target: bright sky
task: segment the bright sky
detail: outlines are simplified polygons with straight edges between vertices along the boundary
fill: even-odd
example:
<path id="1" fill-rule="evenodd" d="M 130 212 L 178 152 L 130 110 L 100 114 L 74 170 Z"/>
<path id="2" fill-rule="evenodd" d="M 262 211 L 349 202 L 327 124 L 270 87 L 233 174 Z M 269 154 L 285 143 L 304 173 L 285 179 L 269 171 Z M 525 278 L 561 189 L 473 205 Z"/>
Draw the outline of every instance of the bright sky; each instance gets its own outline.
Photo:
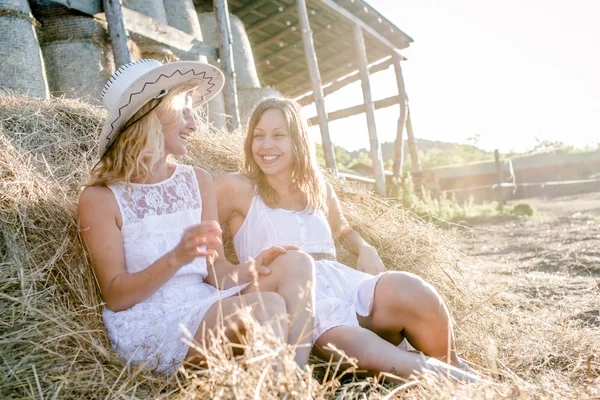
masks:
<path id="1" fill-rule="evenodd" d="M 600 142 L 600 21 L 600 0 L 509 0 L 497 1 L 467 0 L 367 0 L 370 4 L 415 40 L 403 53 L 408 59 L 403 65 L 406 88 L 410 101 L 414 135 L 425 139 L 464 143 L 477 132 L 480 136 L 478 146 L 488 150 L 499 148 L 501 152 L 526 150 L 535 144 L 534 137 L 564 142 L 579 147 Z M 351 150 L 369 146 L 365 114 L 329 123 L 333 143 Z M 326 97 L 327 112 L 363 103 L 359 81 L 347 87 Z M 379 142 L 395 140 L 398 106 L 375 111 Z M 371 76 L 373 99 L 377 100 L 397 94 L 394 72 L 391 68 Z M 320 143 L 319 126 L 310 127 L 313 138 Z M 305 108 L 304 113 L 307 117 L 316 115 L 314 105 Z"/>

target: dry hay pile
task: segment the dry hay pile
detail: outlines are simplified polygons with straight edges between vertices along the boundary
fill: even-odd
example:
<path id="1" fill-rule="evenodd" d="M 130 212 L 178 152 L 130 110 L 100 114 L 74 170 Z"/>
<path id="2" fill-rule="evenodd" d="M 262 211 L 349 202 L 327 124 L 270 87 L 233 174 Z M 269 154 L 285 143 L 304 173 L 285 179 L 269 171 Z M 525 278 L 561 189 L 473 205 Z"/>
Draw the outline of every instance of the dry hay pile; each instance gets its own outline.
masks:
<path id="1" fill-rule="evenodd" d="M 288 352 L 284 360 L 285 367 L 276 374 L 268 367 L 277 356 L 273 350 L 277 345 L 259 328 L 253 329 L 247 353 L 235 362 L 224 344 L 205 350 L 210 368 L 179 373 L 169 379 L 140 368 L 122 364 L 110 349 L 101 320 L 101 301 L 94 277 L 82 250 L 75 215 L 77 192 L 95 158 L 95 140 L 104 112 L 74 100 L 36 100 L 26 97 L 0 94 L 0 276 L 0 348 L 0 398 L 186 398 L 351 398 L 401 396 L 418 398 L 487 397 L 534 393 L 549 397 L 548 393 L 509 377 L 499 384 L 484 383 L 473 385 L 457 384 L 431 376 L 397 387 L 381 385 L 369 380 L 340 382 L 339 377 L 319 372 L 312 374 L 294 367 Z M 477 321 L 489 318 L 484 295 L 475 292 L 459 268 L 460 256 L 444 233 L 410 215 L 398 206 L 337 182 L 336 186 L 348 218 L 380 251 L 387 265 L 418 273 L 436 286 L 447 300 L 461 330 L 458 335 L 459 347 L 466 358 L 483 367 L 488 365 L 487 356 L 474 339 L 482 335 Z M 191 154 L 183 161 L 203 166 L 216 176 L 237 168 L 240 158 L 240 139 L 217 131 L 199 133 L 189 146 Z M 352 264 L 353 259 L 340 248 L 341 257 Z"/>

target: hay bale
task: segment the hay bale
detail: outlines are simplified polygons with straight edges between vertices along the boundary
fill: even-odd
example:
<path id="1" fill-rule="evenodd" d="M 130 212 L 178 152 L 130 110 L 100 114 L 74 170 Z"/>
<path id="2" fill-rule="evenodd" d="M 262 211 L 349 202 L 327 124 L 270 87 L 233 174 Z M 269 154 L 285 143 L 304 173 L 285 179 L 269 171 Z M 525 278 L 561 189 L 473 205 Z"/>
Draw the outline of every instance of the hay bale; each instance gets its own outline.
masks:
<path id="1" fill-rule="evenodd" d="M 163 0 L 164 7 L 166 12 L 166 17 L 169 25 L 189 34 L 202 41 L 202 33 L 197 13 L 192 0 Z"/>
<path id="2" fill-rule="evenodd" d="M 143 369 L 124 366 L 110 349 L 101 318 L 100 293 L 79 239 L 75 213 L 78 190 L 95 158 L 97 136 L 105 115 L 103 110 L 75 100 L 62 99 L 38 100 L 25 96 L 11 96 L 0 93 L 0 267 L 0 342 L 3 346 L 0 367 L 0 398 L 180 398 L 238 398 L 256 395 L 260 398 L 281 398 L 295 392 L 299 398 L 330 398 L 341 393 L 340 399 L 360 395 L 366 391 L 378 397 L 389 391 L 368 381 L 340 386 L 336 379 L 322 385 L 306 371 L 286 369 L 284 375 L 260 374 L 273 360 L 270 342 L 264 340 L 249 344 L 247 357 L 236 362 L 229 357 L 229 350 L 222 347 L 210 349 L 211 368 L 168 380 Z M 419 273 L 439 289 L 455 313 L 465 309 L 467 300 L 471 300 L 468 282 L 457 266 L 460 256 L 444 233 L 407 213 L 401 206 L 354 189 L 343 183 L 333 179 L 347 217 L 379 250 L 387 265 Z M 236 169 L 241 160 L 242 137 L 225 132 L 203 130 L 191 140 L 185 162 L 202 166 L 216 176 Z M 353 265 L 354 259 L 338 246 L 341 259 Z M 286 352 L 286 366 L 293 360 Z M 227 249 L 231 257 L 232 248 L 228 239 Z"/>
<path id="3" fill-rule="evenodd" d="M 179 60 L 178 55 L 174 53 L 171 49 L 166 46 L 159 44 L 141 42 L 137 44 L 139 48 L 143 59 L 154 59 L 159 61 L 162 63 L 166 63 Z"/>
<path id="4" fill-rule="evenodd" d="M 192 0 L 163 0 L 169 25 L 178 29 L 192 36 L 201 41 L 203 40 L 197 13 Z M 186 60 L 207 62 L 207 57 L 205 56 L 195 55 L 184 52 L 177 52 L 178 57 L 182 60 Z"/>
<path id="5" fill-rule="evenodd" d="M 221 92 L 207 103 L 208 113 L 208 120 L 215 128 L 220 129 L 226 129 L 226 124 L 227 120 L 225 110 L 223 93 Z"/>
<path id="6" fill-rule="evenodd" d="M 246 119 L 242 113 L 246 114 L 247 107 L 240 104 L 247 103 L 239 94 L 242 89 L 259 89 L 260 85 L 253 58 L 251 47 L 247 38 L 243 24 L 235 15 L 230 14 L 232 29 L 233 44 L 234 66 L 236 74 L 236 85 L 238 90 L 238 106 L 242 123 L 244 123 Z M 216 21 L 214 12 L 201 12 L 201 6 L 196 7 L 198 14 L 203 40 L 208 43 L 214 46 L 218 46 L 216 32 Z M 227 120 L 225 110 L 223 94 L 221 93 L 208 102 L 208 120 L 218 129 L 225 129 Z M 220 63 L 215 60 L 209 60 L 210 63 L 220 68 Z"/>
<path id="7" fill-rule="evenodd" d="M 49 94 L 45 74 L 43 61 L 38 40 L 33 25 L 35 21 L 33 17 L 27 0 L 0 0 L 0 60 L 0 88 L 6 90 L 35 97 L 47 98 Z"/>
<path id="8" fill-rule="evenodd" d="M 236 85 L 238 89 L 260 88 L 260 84 L 257 73 L 251 47 L 242 21 L 234 15 L 230 14 L 232 41 L 233 39 L 233 51 L 234 65 L 236 76 Z M 198 13 L 203 40 L 218 48 L 216 19 L 214 12 L 205 13 L 199 11 Z"/>
<path id="9" fill-rule="evenodd" d="M 81 42 L 62 42 L 46 43 L 41 47 L 48 67 L 48 73 L 49 85 L 54 96 L 64 96 L 68 98 L 78 98 L 92 103 L 101 101 L 99 94 L 106 81 L 110 76 L 109 71 L 115 68 L 112 59 L 112 53 L 106 46 L 86 41 Z"/>
<path id="10" fill-rule="evenodd" d="M 152 18 L 161 23 L 166 25 L 168 24 L 167 15 L 162 0 L 123 0 L 123 6 Z"/>
<path id="11" fill-rule="evenodd" d="M 271 88 L 253 88 L 249 89 L 238 89 L 238 105 L 240 118 L 244 126 L 247 122 L 252 112 L 259 103 L 266 98 L 271 97 L 282 97 L 281 93 L 275 89 Z"/>
<path id="12" fill-rule="evenodd" d="M 166 12 L 162 0 L 123 0 L 123 6 L 149 17 L 164 25 L 168 24 Z M 136 44 L 138 47 L 140 52 L 141 58 L 148 59 L 154 59 L 164 63 L 179 60 L 179 57 L 167 46 L 148 40 L 139 40 Z"/>
<path id="13" fill-rule="evenodd" d="M 110 48 L 106 29 L 103 23 L 91 17 L 48 0 L 31 0 L 32 12 L 40 22 L 39 34 L 41 47 L 44 58 L 49 88 L 52 95 L 70 98 L 82 98 L 91 102 L 100 102 L 101 89 L 114 70 L 114 62 Z"/>

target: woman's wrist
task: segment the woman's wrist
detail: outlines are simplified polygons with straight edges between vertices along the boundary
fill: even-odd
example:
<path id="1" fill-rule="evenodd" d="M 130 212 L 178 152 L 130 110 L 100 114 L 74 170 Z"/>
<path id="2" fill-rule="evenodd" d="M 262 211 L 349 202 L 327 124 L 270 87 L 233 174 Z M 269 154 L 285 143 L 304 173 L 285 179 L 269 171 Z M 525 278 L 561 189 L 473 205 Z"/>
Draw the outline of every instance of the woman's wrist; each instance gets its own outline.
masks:
<path id="1" fill-rule="evenodd" d="M 165 255 L 166 257 L 167 264 L 170 270 L 171 269 L 178 269 L 185 264 L 178 257 L 176 252 L 172 250 Z"/>
<path id="2" fill-rule="evenodd" d="M 359 256 L 362 251 L 366 250 L 368 251 L 376 249 L 370 244 L 364 241 L 362 241 L 362 242 L 359 246 L 359 252 L 358 250 Z"/>

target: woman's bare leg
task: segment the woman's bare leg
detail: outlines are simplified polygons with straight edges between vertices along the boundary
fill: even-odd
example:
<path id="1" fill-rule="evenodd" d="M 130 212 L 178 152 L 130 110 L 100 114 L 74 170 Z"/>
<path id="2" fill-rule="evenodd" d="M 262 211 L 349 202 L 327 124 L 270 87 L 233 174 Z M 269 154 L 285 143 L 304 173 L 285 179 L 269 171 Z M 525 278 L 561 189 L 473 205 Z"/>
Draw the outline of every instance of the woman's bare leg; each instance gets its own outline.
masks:
<path id="1" fill-rule="evenodd" d="M 452 323 L 447 307 L 435 288 L 416 275 L 404 272 L 389 272 L 381 277 L 376 287 L 372 313 L 367 317 L 359 318 L 361 325 L 396 345 L 400 343 L 404 337 L 417 349 L 427 355 L 456 366 L 463 365 L 456 352 Z"/>
<path id="2" fill-rule="evenodd" d="M 478 378 L 462 370 L 442 362 L 436 359 L 419 354 L 404 351 L 370 331 L 359 327 L 341 326 L 330 329 L 320 336 L 316 343 L 314 350 L 316 355 L 328 361 L 332 355 L 334 360 L 339 361 L 341 357 L 337 352 L 328 349 L 328 344 L 331 344 L 344 352 L 346 356 L 357 359 L 359 369 L 364 370 L 370 375 L 376 376 L 381 372 L 387 372 L 406 379 L 411 375 L 428 370 L 460 380 L 475 382 Z"/>
<path id="3" fill-rule="evenodd" d="M 212 336 L 209 331 L 216 331 L 223 326 L 225 334 L 232 343 L 241 343 L 237 333 L 245 333 L 245 327 L 243 321 L 238 312 L 242 308 L 249 309 L 251 314 L 260 325 L 270 327 L 276 336 L 285 342 L 288 325 L 287 311 L 284 299 L 276 293 L 250 293 L 223 299 L 213 304 L 206 313 L 194 337 L 195 342 L 209 347 Z M 191 346 L 185 358 L 192 363 L 202 360 L 200 353 Z"/>
<path id="4" fill-rule="evenodd" d="M 290 320 L 287 342 L 296 346 L 295 361 L 301 366 L 307 365 L 312 346 L 312 334 L 314 322 L 314 261 L 308 254 L 297 251 L 289 251 L 285 254 L 278 256 L 269 266 L 272 274 L 265 276 L 261 276 L 258 280 L 258 285 L 252 284 L 245 288 L 241 293 L 268 292 L 274 292 L 278 294 L 284 299 Z"/>

